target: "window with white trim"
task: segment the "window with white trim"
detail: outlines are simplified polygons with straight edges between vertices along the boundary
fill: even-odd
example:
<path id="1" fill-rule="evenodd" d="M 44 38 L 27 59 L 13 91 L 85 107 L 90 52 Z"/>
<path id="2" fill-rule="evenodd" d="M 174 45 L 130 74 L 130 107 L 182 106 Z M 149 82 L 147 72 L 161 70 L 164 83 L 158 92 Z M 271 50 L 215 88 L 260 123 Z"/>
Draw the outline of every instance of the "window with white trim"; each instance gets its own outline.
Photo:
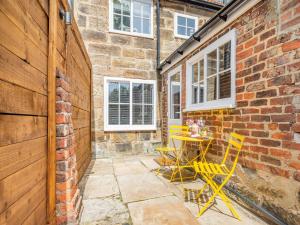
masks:
<path id="1" fill-rule="evenodd" d="M 118 78 L 104 77 L 104 101 L 105 105 L 104 114 L 104 130 L 116 131 L 129 130 L 152 130 L 156 129 L 156 81 L 133 79 Z"/>
<path id="2" fill-rule="evenodd" d="M 176 13 L 174 15 L 174 33 L 175 37 L 186 38 L 188 38 L 196 31 L 197 27 L 197 17 Z"/>
<path id="3" fill-rule="evenodd" d="M 152 11 L 153 9 L 152 4 L 152 0 L 110 0 L 110 31 L 115 32 L 127 34 L 131 34 L 140 36 L 151 37 L 153 36 L 152 25 L 153 21 L 152 20 Z"/>
<path id="4" fill-rule="evenodd" d="M 235 30 L 232 30 L 214 42 L 194 56 L 187 62 L 187 84 L 186 91 L 187 97 L 187 103 L 186 110 L 193 110 L 217 108 L 231 107 L 235 107 L 235 47 L 236 43 L 235 34 Z"/>

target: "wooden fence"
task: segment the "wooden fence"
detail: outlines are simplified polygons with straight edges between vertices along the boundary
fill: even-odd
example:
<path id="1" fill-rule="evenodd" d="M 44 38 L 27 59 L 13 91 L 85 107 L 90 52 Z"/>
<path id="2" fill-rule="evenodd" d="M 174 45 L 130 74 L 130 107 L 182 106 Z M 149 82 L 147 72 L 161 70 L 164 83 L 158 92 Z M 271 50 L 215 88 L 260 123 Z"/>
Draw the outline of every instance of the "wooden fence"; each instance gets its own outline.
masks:
<path id="1" fill-rule="evenodd" d="M 71 100 L 73 111 L 72 116 L 76 141 L 77 164 L 80 178 L 91 160 L 91 134 L 91 65 L 85 49 L 75 21 L 67 27 L 59 15 L 59 9 L 68 10 L 67 0 L 0 0 L 0 224 L 18 225 L 23 224 L 55 224 L 55 141 L 55 98 L 56 94 L 55 75 L 57 69 L 70 77 L 71 89 Z"/>

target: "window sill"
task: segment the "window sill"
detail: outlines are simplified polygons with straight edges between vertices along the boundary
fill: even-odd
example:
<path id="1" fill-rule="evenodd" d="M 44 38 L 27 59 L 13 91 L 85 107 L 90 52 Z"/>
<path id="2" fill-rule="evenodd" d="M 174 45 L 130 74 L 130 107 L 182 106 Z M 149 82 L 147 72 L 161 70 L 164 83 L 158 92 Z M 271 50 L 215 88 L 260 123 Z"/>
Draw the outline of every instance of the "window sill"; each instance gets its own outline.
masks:
<path id="1" fill-rule="evenodd" d="M 115 34 L 128 35 L 126 36 L 140 37 L 150 39 L 154 39 L 153 34 L 145 34 L 133 33 L 124 31 L 114 30 L 109 30 L 109 33 Z"/>
<path id="2" fill-rule="evenodd" d="M 236 103 L 233 101 L 230 102 L 232 103 L 226 102 L 227 103 L 218 102 L 214 101 L 216 102 L 211 101 L 213 102 L 208 102 L 200 104 L 196 104 L 187 106 L 184 110 L 183 108 L 183 112 L 203 111 L 213 110 L 228 109 L 232 109 L 236 107 Z"/>
<path id="3" fill-rule="evenodd" d="M 190 36 L 178 35 L 180 34 L 175 34 L 174 37 L 176 38 L 185 39 L 186 40 L 190 38 Z"/>
<path id="4" fill-rule="evenodd" d="M 108 125 L 110 126 L 104 127 L 104 131 L 106 132 L 110 132 L 119 131 L 117 132 L 126 131 L 153 131 L 157 130 L 157 129 L 156 125 L 146 126 L 131 126 L 127 125 L 119 126 L 121 125 L 114 126 Z"/>

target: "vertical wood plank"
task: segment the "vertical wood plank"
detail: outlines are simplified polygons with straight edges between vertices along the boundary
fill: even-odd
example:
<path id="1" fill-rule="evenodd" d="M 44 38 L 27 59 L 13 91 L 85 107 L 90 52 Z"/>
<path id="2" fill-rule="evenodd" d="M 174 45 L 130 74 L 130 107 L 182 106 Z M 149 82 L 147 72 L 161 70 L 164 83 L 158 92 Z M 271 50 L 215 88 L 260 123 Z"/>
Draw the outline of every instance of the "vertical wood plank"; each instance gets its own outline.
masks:
<path id="1" fill-rule="evenodd" d="M 47 179 L 47 223 L 51 225 L 56 223 L 55 216 L 55 202 L 56 194 L 55 190 L 56 158 L 56 128 L 55 117 L 56 113 L 55 109 L 56 93 L 56 53 L 57 31 L 58 7 L 57 0 L 49 0 L 49 40 L 48 63 L 48 155 L 47 170 L 48 174 Z"/>

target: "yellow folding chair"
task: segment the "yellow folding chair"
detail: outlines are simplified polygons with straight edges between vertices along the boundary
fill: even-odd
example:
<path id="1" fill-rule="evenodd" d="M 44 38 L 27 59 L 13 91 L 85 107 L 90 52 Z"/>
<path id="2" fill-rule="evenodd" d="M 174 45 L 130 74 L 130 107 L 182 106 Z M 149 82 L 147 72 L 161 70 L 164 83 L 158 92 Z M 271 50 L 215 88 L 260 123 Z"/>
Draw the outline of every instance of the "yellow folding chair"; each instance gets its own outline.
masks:
<path id="1" fill-rule="evenodd" d="M 232 212 L 233 216 L 240 220 L 240 217 L 236 211 L 233 207 L 231 202 L 222 190 L 224 186 L 229 180 L 233 174 L 237 164 L 239 155 L 242 148 L 245 137 L 241 135 L 235 133 L 231 133 L 223 160 L 222 160 L 221 164 L 213 163 L 209 163 L 205 161 L 201 162 L 194 162 L 194 167 L 196 172 L 202 175 L 206 182 L 202 189 L 198 192 L 197 198 L 199 198 L 206 188 L 210 187 L 213 192 L 209 199 L 205 204 L 199 211 L 198 216 L 199 217 L 206 211 L 217 195 L 220 196 L 223 201 L 230 210 Z M 231 150 L 232 149 L 236 149 L 235 157 L 232 163 L 231 168 L 226 165 L 227 159 Z M 218 184 L 214 181 L 214 177 L 218 175 L 224 178 L 222 183 Z"/>
<path id="2" fill-rule="evenodd" d="M 171 137 L 175 134 L 188 134 L 189 127 L 188 126 L 176 125 L 171 125 L 169 128 L 169 132 L 168 136 L 167 145 L 165 146 L 157 147 L 155 150 L 160 154 L 163 161 L 163 166 L 167 166 L 167 160 L 170 160 L 169 154 L 172 154 L 176 150 L 173 142 L 171 142 Z M 156 171 L 157 175 L 158 174 L 160 173 L 161 167 L 159 167 Z M 174 155 L 173 157 L 175 157 Z"/>

